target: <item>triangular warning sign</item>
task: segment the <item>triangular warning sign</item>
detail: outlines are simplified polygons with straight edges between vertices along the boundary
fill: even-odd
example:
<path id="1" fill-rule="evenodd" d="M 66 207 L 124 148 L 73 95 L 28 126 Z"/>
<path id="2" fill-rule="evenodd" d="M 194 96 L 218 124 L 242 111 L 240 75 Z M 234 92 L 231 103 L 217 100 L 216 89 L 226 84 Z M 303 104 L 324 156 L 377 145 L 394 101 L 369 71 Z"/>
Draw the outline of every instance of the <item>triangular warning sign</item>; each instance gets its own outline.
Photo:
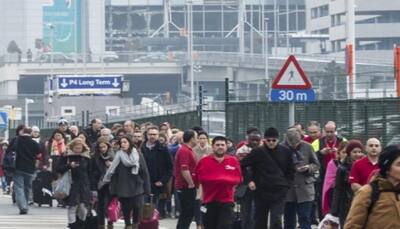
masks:
<path id="1" fill-rule="evenodd" d="M 289 57 L 279 72 L 272 84 L 272 88 L 275 89 L 311 89 L 311 84 L 303 70 L 296 59 L 295 56 L 291 55 Z"/>

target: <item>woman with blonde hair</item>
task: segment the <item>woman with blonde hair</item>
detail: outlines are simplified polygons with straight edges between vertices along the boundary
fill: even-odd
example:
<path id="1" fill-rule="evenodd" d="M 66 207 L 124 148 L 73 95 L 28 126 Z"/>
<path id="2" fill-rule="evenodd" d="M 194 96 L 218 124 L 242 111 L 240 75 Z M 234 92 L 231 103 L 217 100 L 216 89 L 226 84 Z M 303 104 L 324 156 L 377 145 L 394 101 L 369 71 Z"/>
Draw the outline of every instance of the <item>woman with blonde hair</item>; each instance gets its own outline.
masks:
<path id="1" fill-rule="evenodd" d="M 72 182 L 70 191 L 70 195 L 64 200 L 68 208 L 68 228 L 79 228 L 83 227 L 84 222 L 86 219 L 90 202 L 91 191 L 90 190 L 90 181 L 89 177 L 90 171 L 90 156 L 89 147 L 79 138 L 74 138 L 69 144 L 67 148 L 67 153 L 61 158 L 59 163 L 57 167 L 57 173 L 63 174 L 67 172 L 71 172 Z"/>

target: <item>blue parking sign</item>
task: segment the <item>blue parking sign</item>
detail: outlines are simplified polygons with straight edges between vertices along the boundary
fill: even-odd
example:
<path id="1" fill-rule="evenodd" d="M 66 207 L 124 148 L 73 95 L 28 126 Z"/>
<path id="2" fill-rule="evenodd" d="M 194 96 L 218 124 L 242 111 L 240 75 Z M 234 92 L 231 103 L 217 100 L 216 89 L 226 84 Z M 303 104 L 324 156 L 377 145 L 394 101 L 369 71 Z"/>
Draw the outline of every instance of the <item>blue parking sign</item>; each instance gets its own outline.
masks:
<path id="1" fill-rule="evenodd" d="M 0 111 L 0 129 L 6 129 L 8 126 L 8 113 L 3 111 Z"/>

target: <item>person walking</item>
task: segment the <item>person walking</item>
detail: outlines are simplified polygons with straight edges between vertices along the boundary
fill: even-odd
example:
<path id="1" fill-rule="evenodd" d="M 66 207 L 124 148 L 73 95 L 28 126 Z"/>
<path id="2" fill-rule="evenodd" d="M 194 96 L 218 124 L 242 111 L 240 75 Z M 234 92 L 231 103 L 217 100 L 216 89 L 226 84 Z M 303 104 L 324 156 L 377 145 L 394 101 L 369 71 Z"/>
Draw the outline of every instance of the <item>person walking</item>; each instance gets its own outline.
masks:
<path id="1" fill-rule="evenodd" d="M 343 228 L 346 217 L 350 208 L 353 197 L 353 192 L 349 180 L 349 174 L 354 162 L 364 157 L 363 150 L 364 148 L 361 142 L 357 140 L 350 140 L 345 150 L 347 156 L 342 160 L 341 160 L 337 169 L 334 188 L 333 189 L 331 205 L 330 213 L 334 216 L 339 217 L 340 227 Z"/>
<path id="2" fill-rule="evenodd" d="M 121 206 L 125 223 L 125 229 L 138 229 L 138 225 L 140 221 L 140 216 L 144 201 L 144 195 L 149 195 L 151 190 L 150 187 L 150 179 L 148 169 L 143 155 L 136 150 L 132 141 L 131 138 L 124 136 L 119 139 L 120 150 L 116 152 L 115 157 L 109 168 L 108 168 L 103 180 L 102 184 L 98 185 L 100 190 L 104 185 L 109 183 L 111 195 L 118 197 L 121 204 Z"/>
<path id="3" fill-rule="evenodd" d="M 240 205 L 240 211 L 242 219 L 242 228 L 254 229 L 254 217 L 255 213 L 254 200 L 254 192 L 249 189 L 248 185 L 251 180 L 252 176 L 252 172 L 250 167 L 242 169 L 243 179 L 243 183 L 238 185 L 236 189 L 235 197 Z M 247 141 L 237 150 L 236 155 L 239 161 L 248 156 L 251 150 L 262 145 L 261 140 L 262 140 L 261 133 L 257 128 L 252 128 L 247 130 L 246 137 Z"/>
<path id="4" fill-rule="evenodd" d="M 160 196 L 163 192 L 172 176 L 173 168 L 172 160 L 168 150 L 167 146 L 162 144 L 159 140 L 159 130 L 157 126 L 150 126 L 147 130 L 147 141 L 142 144 L 141 151 L 145 159 L 148 169 L 150 175 L 151 189 L 151 194 L 153 194 L 155 205 L 159 207 L 159 202 Z M 161 213 L 165 213 L 164 211 L 160 211 Z"/>
<path id="5" fill-rule="evenodd" d="M 186 130 L 183 134 L 183 143 L 178 150 L 175 157 L 175 186 L 177 191 L 178 197 L 180 203 L 181 209 L 179 217 L 176 228 L 179 229 L 189 229 L 191 223 L 193 219 L 195 213 L 196 201 L 196 187 L 193 178 L 197 162 L 196 160 L 196 156 L 192 149 L 197 145 L 197 133 L 193 130 Z"/>
<path id="6" fill-rule="evenodd" d="M 20 210 L 19 214 L 23 215 L 28 213 L 28 207 L 29 197 L 32 190 L 32 183 L 34 176 L 35 170 L 35 166 L 36 158 L 39 153 L 39 144 L 31 138 L 32 129 L 28 127 L 25 127 L 22 132 L 22 135 L 17 137 L 13 142 L 7 150 L 14 150 L 16 153 L 16 160 L 15 173 L 13 177 L 15 196 L 16 202 Z"/>
<path id="7" fill-rule="evenodd" d="M 400 228 L 400 201 L 398 197 L 400 192 L 399 183 L 400 185 L 400 149 L 399 145 L 392 145 L 385 148 L 379 158 L 378 163 L 380 170 L 378 175 L 370 184 L 362 186 L 356 194 L 352 202 L 350 210 L 345 223 L 344 229 L 372 229 L 383 228 L 394 229 Z"/>
<path id="8" fill-rule="evenodd" d="M 379 140 L 375 138 L 370 138 L 367 142 L 366 148 L 367 156 L 355 162 L 351 170 L 349 179 L 353 192 L 357 191 L 364 185 L 368 183 L 371 176 L 373 172 L 379 169 L 378 163 L 380 154 L 382 150 L 381 144 Z"/>
<path id="9" fill-rule="evenodd" d="M 75 138 L 68 144 L 66 153 L 62 156 L 56 169 L 59 174 L 63 174 L 67 172 L 71 173 L 72 182 L 69 196 L 64 201 L 67 207 L 68 223 L 68 228 L 82 228 L 87 215 L 90 204 L 91 193 L 90 186 L 90 154 L 89 147 L 79 138 Z"/>
<path id="10" fill-rule="evenodd" d="M 311 218 L 313 203 L 315 196 L 314 181 L 315 183 L 314 173 L 318 171 L 319 167 L 319 162 L 310 144 L 302 140 L 302 136 L 297 128 L 291 128 L 287 130 L 286 136 L 286 140 L 284 144 L 291 151 L 295 170 L 296 170 L 294 181 L 287 195 L 286 200 L 284 218 L 284 229 L 295 229 L 297 224 L 295 219 L 297 218 L 301 229 L 311 229 Z"/>
<path id="11" fill-rule="evenodd" d="M 204 193 L 203 197 L 204 215 L 203 220 L 205 229 L 230 229 L 233 223 L 234 215 L 233 209 L 234 205 L 234 187 L 239 184 L 242 180 L 241 170 L 240 165 L 236 157 L 227 154 L 227 139 L 222 136 L 217 136 L 212 141 L 213 153 L 200 160 L 196 168 L 196 179 L 200 184 Z"/>
<path id="12" fill-rule="evenodd" d="M 255 229 L 263 229 L 267 228 L 267 219 L 270 212 L 270 227 L 268 228 L 275 229 L 282 228 L 282 219 L 286 195 L 292 185 L 294 178 L 294 166 L 291 152 L 287 147 L 278 144 L 279 133 L 277 129 L 271 127 L 266 130 L 264 134 L 264 144 L 260 147 L 254 148 L 247 157 L 243 158 L 240 163 L 242 168 L 250 167 L 253 173 L 253 180 L 249 182 L 249 188 L 254 191 L 254 198 L 256 210 L 255 219 Z"/>
<path id="13" fill-rule="evenodd" d="M 99 184 L 102 180 L 107 170 L 111 165 L 114 155 L 111 145 L 108 141 L 108 137 L 100 137 L 94 147 L 94 153 L 93 157 L 91 161 L 91 185 L 93 191 L 97 192 L 98 201 L 97 206 L 97 217 L 98 221 L 99 229 L 105 229 L 105 221 L 107 208 L 112 198 L 108 184 L 103 186 L 104 187 L 98 188 Z M 107 223 L 107 229 L 112 229 L 113 227 L 112 221 Z"/>

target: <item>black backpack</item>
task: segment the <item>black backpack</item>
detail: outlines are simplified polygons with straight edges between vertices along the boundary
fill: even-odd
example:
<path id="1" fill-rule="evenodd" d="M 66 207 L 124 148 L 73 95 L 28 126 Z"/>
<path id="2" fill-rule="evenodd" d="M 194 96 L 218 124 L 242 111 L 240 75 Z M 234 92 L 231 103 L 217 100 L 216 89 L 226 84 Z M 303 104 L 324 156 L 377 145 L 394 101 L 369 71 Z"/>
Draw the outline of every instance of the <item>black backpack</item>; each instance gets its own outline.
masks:
<path id="1" fill-rule="evenodd" d="M 16 166 L 17 149 L 18 143 L 18 137 L 17 137 L 12 146 L 14 148 L 9 151 L 5 153 L 3 160 L 3 167 L 6 173 L 7 173 L 11 174 L 15 172 Z"/>

